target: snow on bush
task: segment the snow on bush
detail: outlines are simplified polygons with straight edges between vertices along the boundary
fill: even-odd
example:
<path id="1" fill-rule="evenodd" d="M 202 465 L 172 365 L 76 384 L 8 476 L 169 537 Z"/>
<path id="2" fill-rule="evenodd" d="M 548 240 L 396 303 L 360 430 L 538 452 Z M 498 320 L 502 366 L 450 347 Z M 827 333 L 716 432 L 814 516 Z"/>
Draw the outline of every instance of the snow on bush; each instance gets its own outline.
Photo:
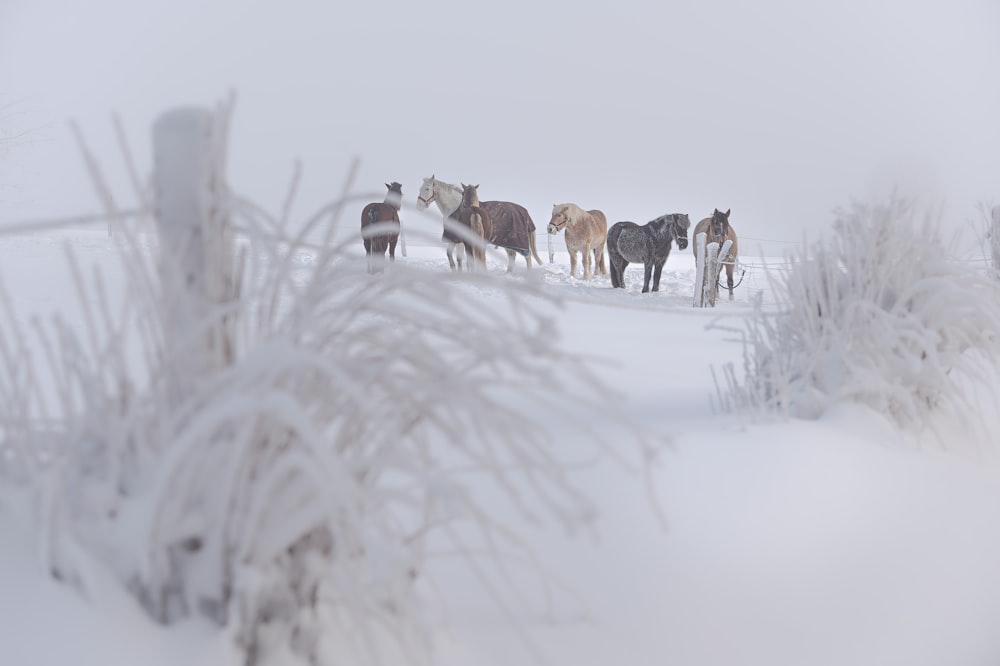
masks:
<path id="1" fill-rule="evenodd" d="M 572 427 L 573 417 L 608 408 L 587 365 L 561 351 L 553 312 L 559 307 L 537 280 L 432 272 L 396 263 L 377 276 L 366 275 L 363 259 L 349 249 L 361 240 L 313 247 L 304 241 L 327 214 L 317 214 L 297 234 L 237 196 L 212 203 L 211 223 L 227 225 L 230 215 L 245 227 L 238 243 L 205 245 L 211 266 L 231 266 L 233 272 L 213 307 L 179 331 L 175 317 L 184 282 L 163 279 L 164 261 L 125 225 L 117 235 L 127 276 L 126 295 L 118 304 L 97 275 L 75 274 L 87 322 L 82 332 L 57 319 L 26 333 L 5 298 L 0 321 L 0 428 L 5 456 L 0 483 L 32 492 L 46 566 L 58 577 L 88 591 L 94 561 L 109 567 L 155 620 L 167 624 L 193 616 L 207 617 L 230 630 L 251 664 L 284 663 L 289 654 L 311 662 L 373 663 L 395 652 L 417 661 L 430 652 L 420 606 L 430 550 L 461 554 L 488 582 L 490 567 L 531 555 L 508 520 L 512 514 L 573 529 L 592 524 L 597 509 L 576 486 L 546 424 Z M 204 353 L 205 332 L 223 338 L 224 362 L 178 381 L 177 367 L 191 369 L 190 354 Z M 651 455 L 657 441 L 636 432 L 640 465 Z M 505 307 L 484 307 L 479 295 L 488 290 L 505 296 Z M 602 444 L 581 426 L 577 435 L 581 446 Z M 606 451 L 625 463 L 627 454 Z"/>
<path id="2" fill-rule="evenodd" d="M 729 410 L 751 408 L 803 418 L 816 418 L 832 405 L 844 401 L 866 404 L 908 428 L 933 427 L 933 420 L 943 414 L 966 420 L 976 409 L 972 386 L 996 368 L 1000 355 L 1000 290 L 978 264 L 955 260 L 941 239 L 938 224 L 930 214 L 919 220 L 911 204 L 895 198 L 884 205 L 856 205 L 837 213 L 832 240 L 816 243 L 807 257 L 788 256 L 789 270 L 771 272 L 776 306 L 772 309 L 758 300 L 745 332 L 744 379 L 739 381 L 732 366 L 726 369 L 728 384 L 721 398 Z"/>

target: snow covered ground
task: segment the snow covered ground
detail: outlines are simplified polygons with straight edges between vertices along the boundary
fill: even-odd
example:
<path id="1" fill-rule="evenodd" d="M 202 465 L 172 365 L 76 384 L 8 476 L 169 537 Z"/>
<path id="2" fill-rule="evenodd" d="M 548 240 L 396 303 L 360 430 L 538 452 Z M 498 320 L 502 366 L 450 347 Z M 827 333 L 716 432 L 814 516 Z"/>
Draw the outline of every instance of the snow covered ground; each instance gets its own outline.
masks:
<path id="1" fill-rule="evenodd" d="M 1000 475 L 989 441 L 961 442 L 965 455 L 912 445 L 921 435 L 904 432 L 859 404 L 839 406 L 818 420 L 755 424 L 714 409 L 716 387 L 711 368 L 743 359 L 736 330 L 751 312 L 750 297 L 769 288 L 763 264 L 781 260 L 743 256 L 749 270 L 732 303 L 723 298 L 715 309 L 693 309 L 694 262 L 690 251 L 674 250 L 665 267 L 659 293 L 641 294 L 641 266 L 628 268 L 625 291 L 613 290 L 606 275 L 585 282 L 571 277 L 562 238 L 555 239 L 556 260 L 541 267 L 545 287 L 565 300 L 556 316 L 564 348 L 594 357 L 600 377 L 633 420 L 673 440 L 652 473 L 655 500 L 666 515 L 666 528 L 659 522 L 641 478 L 604 465 L 583 465 L 572 475 L 602 509 L 596 533 L 567 535 L 550 525 L 517 525 L 539 560 L 573 592 L 546 596 L 534 572 L 514 568 L 500 584 L 506 595 L 517 589 L 526 600 L 513 618 L 504 614 L 464 566 L 446 558 L 432 559 L 431 572 L 441 587 L 428 596 L 428 621 L 436 627 L 437 665 L 500 666 L 531 663 L 585 666 L 625 663 L 635 666 L 685 665 L 836 666 L 994 666 L 1000 662 Z M 46 577 L 33 553 L 33 533 L 0 501 L 0 634 L 5 664 L 113 666 L 238 663 L 224 636 L 199 621 L 164 630 L 146 619 L 135 602 L 111 582 L 89 598 Z M 0 272 L 24 320 L 59 312 L 79 323 L 71 276 L 64 267 L 63 242 L 72 243 L 83 266 L 100 265 L 111 286 L 122 279 L 115 244 L 101 228 L 0 236 Z M 443 249 L 411 241 L 404 263 L 446 272 Z M 624 451 L 630 444 L 622 427 L 595 418 L 585 426 Z M 486 308 L 501 302 L 501 286 L 477 295 Z M 574 437 L 556 438 L 551 445 L 565 454 L 580 445 Z M 492 259 L 490 271 L 502 275 L 506 259 Z M 517 272 L 504 280 L 522 280 L 525 266 L 519 258 Z M 994 411 L 984 415 L 992 426 L 1000 425 Z M 544 236 L 540 236 L 539 253 L 546 257 Z"/>

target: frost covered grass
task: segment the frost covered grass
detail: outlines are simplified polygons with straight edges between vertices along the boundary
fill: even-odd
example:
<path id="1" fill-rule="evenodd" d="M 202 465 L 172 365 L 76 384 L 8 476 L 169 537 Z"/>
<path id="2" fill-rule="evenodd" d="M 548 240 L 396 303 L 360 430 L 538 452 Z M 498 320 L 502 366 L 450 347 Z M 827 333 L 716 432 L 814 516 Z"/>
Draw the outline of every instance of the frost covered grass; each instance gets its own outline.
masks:
<path id="1" fill-rule="evenodd" d="M 535 281 L 429 272 L 400 265 L 376 277 L 365 276 L 346 247 L 335 246 L 304 266 L 296 244 L 250 241 L 240 251 L 245 271 L 238 298 L 211 314 L 204 328 L 226 327 L 231 361 L 193 384 L 179 401 L 168 390 L 177 361 L 163 342 L 171 325 L 155 306 L 171 298 L 158 290 L 155 267 L 136 242 L 128 244 L 127 283 L 149 287 L 124 299 L 123 317 L 112 316 L 101 286 L 81 280 L 81 299 L 93 290 L 100 306 L 88 310 L 88 333 L 81 337 L 69 327 L 37 327 L 45 365 L 60 398 L 54 405 L 35 382 L 41 372 L 31 345 L 9 310 L 0 344 L 6 369 L 0 376 L 5 445 L 23 466 L 21 474 L 32 486 L 51 571 L 86 591 L 90 584 L 78 552 L 109 563 L 154 619 L 165 624 L 198 614 L 235 628 L 250 664 L 284 650 L 307 658 L 324 653 L 323 640 L 342 652 L 350 645 L 359 661 L 375 661 L 391 635 L 403 653 L 418 654 L 426 648 L 414 586 L 423 574 L 428 540 L 463 553 L 486 569 L 529 549 L 478 499 L 485 485 L 497 489 L 527 517 L 573 529 L 591 524 L 596 508 L 574 485 L 564 462 L 550 452 L 548 426 L 531 414 L 572 417 L 580 410 L 608 412 L 587 366 L 558 348 L 551 311 L 559 306 Z M 43 416 L 56 430 L 46 434 L 51 459 L 40 461 L 38 418 Z M 483 289 L 502 294 L 506 308 L 483 308 L 479 301 Z M 655 446 L 635 428 L 639 446 Z"/>
<path id="2" fill-rule="evenodd" d="M 426 565 L 429 552 L 457 556 L 470 566 L 487 593 L 506 603 L 493 581 L 509 559 L 543 568 L 509 523 L 509 507 L 522 519 L 570 531 L 592 528 L 597 507 L 574 483 L 571 468 L 582 456 L 605 458 L 639 473 L 663 440 L 623 421 L 631 440 L 626 450 L 612 449 L 584 427 L 581 413 L 617 419 L 616 408 L 584 360 L 560 349 L 552 312 L 561 306 L 540 280 L 428 271 L 400 264 L 373 276 L 357 270 L 356 239 L 310 246 L 304 241 L 332 211 L 335 218 L 352 200 L 335 201 L 290 233 L 286 212 L 274 217 L 225 188 L 224 156 L 228 108 L 211 115 L 189 109 L 164 115 L 153 130 L 157 140 L 155 198 L 140 209 L 157 212 L 155 240 L 125 223 L 78 133 L 92 177 L 113 221 L 124 294 L 113 296 L 100 271 L 86 276 L 71 249 L 66 256 L 83 326 L 70 326 L 61 316 L 25 327 L 7 291 L 0 291 L 0 425 L 4 450 L 3 481 L 32 509 L 45 569 L 87 595 L 100 586 L 90 561 L 103 562 L 156 623 L 171 624 L 193 617 L 207 618 L 231 632 L 247 665 L 347 658 L 356 663 L 374 663 L 396 654 L 418 663 L 430 655 L 420 591 L 434 585 Z M 577 431 L 587 448 L 561 453 L 552 450 L 551 423 Z M 498 295 L 503 306 L 482 307 L 483 291 Z"/>
<path id="3" fill-rule="evenodd" d="M 988 387 L 1000 360 L 1000 288 L 979 266 L 958 259 L 943 241 L 934 215 L 921 216 L 907 202 L 894 199 L 883 205 L 856 205 L 837 214 L 832 238 L 815 244 L 804 257 L 788 256 L 790 270 L 774 273 L 774 308 L 756 304 L 756 313 L 745 325 L 744 379 L 737 378 L 732 367 L 728 369 L 730 382 L 723 398 L 730 409 L 754 408 L 800 418 L 815 418 L 839 402 L 866 404 L 908 429 L 932 428 L 943 417 L 959 418 L 979 411 L 975 390 Z"/>
<path id="4" fill-rule="evenodd" d="M 565 405 L 581 428 L 543 406 L 527 410 L 528 420 L 547 428 L 546 450 L 598 514 L 592 531 L 563 530 L 524 495 L 534 515 L 526 516 L 487 475 L 442 454 L 440 474 L 468 487 L 478 504 L 527 548 L 505 548 L 501 567 L 491 565 L 472 519 L 427 533 L 424 571 L 412 583 L 409 609 L 422 613 L 413 626 L 431 632 L 411 639 L 433 645 L 432 663 L 440 666 L 563 663 L 597 666 L 625 658 L 639 666 L 722 663 L 774 666 L 904 663 L 914 666 L 997 662 L 996 626 L 1000 620 L 1000 530 L 997 470 L 978 461 L 931 450 L 915 452 L 902 446 L 904 433 L 891 420 L 860 404 L 833 405 L 819 418 L 744 425 L 740 416 L 713 412 L 711 365 L 741 360 L 742 346 L 719 322 L 735 327 L 754 314 L 753 289 L 768 303 L 772 296 L 765 275 L 751 269 L 734 302 L 704 309 L 691 307 L 695 270 L 690 254 L 671 254 L 657 295 L 612 289 L 607 279 L 570 279 L 566 253 L 559 252 L 524 288 L 544 292 L 537 302 L 559 332 L 555 343 L 567 358 L 595 358 L 596 380 L 627 415 L 627 424 L 603 407 Z M 232 620 L 225 628 L 199 614 L 167 626 L 156 624 L 120 582 L 118 565 L 75 545 L 81 537 L 60 537 L 61 555 L 82 570 L 86 591 L 55 582 L 38 564 L 36 521 L 13 511 L 27 496 L 24 478 L 13 484 L 2 462 L 5 481 L 0 484 L 0 580 L 7 592 L 0 602 L 0 626 L 7 628 L 7 655 L 16 663 L 227 666 L 243 663 Z M 115 242 L 101 228 L 0 238 L 6 260 L 1 268 L 26 331 L 34 313 L 61 312 L 74 329 L 83 327 L 61 245 L 70 242 L 85 276 L 92 264 L 100 265 L 109 285 L 126 285 Z M 527 273 L 504 277 L 506 257 L 492 257 L 490 281 L 450 274 L 442 247 L 420 244 L 411 234 L 408 258 L 389 268 L 430 273 L 459 292 L 454 298 L 508 316 L 508 284 L 520 285 Z M 634 451 L 634 427 L 669 435 L 674 444 L 650 467 L 651 489 L 668 516 L 666 531 L 649 509 L 647 486 L 594 454 L 593 436 L 624 455 Z M 338 651 L 350 615 L 319 616 L 323 656 L 357 662 L 349 644 Z M 388 666 L 411 663 L 426 651 L 395 658 L 395 624 L 368 624 Z M 120 519 L 115 537 L 138 544 L 149 512 L 141 506 Z M 317 248 L 295 251 L 291 272 L 301 286 L 320 257 Z M 366 279 L 360 242 L 339 268 L 348 278 Z M 287 664 L 297 660 L 276 649 L 265 662 Z M 997 413 L 993 403 L 969 417 L 986 418 Z M 992 448 L 988 433 L 977 433 L 976 446 Z M 114 289 L 108 289 L 113 312 L 120 306 Z M 744 255 L 747 266 L 760 266 L 763 259 Z M 480 577 L 485 576 L 501 603 L 487 592 Z M 468 566 L 467 553 L 477 555 L 479 568 Z M 59 627 L 58 642 L 43 628 Z M 641 280 L 641 266 L 625 280 Z M 125 358 L 139 361 L 138 345 Z M 141 484 L 129 502 L 140 503 Z M 52 267 L 37 280 L 39 265 Z"/>
<path id="5" fill-rule="evenodd" d="M 295 243 L 256 242 L 252 237 L 240 252 L 245 269 L 239 298 L 213 313 L 205 328 L 226 327 L 232 361 L 192 385 L 179 401 L 168 390 L 176 360 L 162 343 L 172 322 L 157 317 L 156 304 L 170 298 L 157 290 L 155 267 L 136 242 L 128 244 L 127 283 L 151 288 L 126 298 L 122 317 L 112 316 L 101 289 L 81 280 L 81 297 L 93 288 L 100 296 L 84 338 L 68 327 L 38 327 L 45 365 L 60 398 L 54 405 L 41 389 L 39 362 L 11 311 L 0 344 L 5 364 L 0 383 L 6 449 L 16 452 L 20 475 L 33 489 L 51 571 L 86 591 L 91 584 L 77 552 L 109 563 L 154 619 L 167 624 L 197 614 L 236 628 L 251 664 L 279 649 L 307 656 L 322 654 L 320 636 L 341 651 L 352 645 L 359 661 L 375 660 L 390 635 L 411 655 L 426 648 L 414 586 L 423 574 L 428 542 L 466 554 L 487 570 L 515 553 L 528 558 L 530 551 L 478 497 L 490 485 L 527 517 L 573 529 L 591 524 L 595 509 L 547 445 L 551 437 L 537 410 L 569 422 L 581 410 L 609 412 L 586 365 L 560 349 L 550 313 L 559 306 L 537 281 L 436 273 L 399 265 L 376 277 L 364 275 L 347 247 L 336 246 L 305 265 Z M 56 430 L 45 434 L 51 458 L 40 461 L 39 419 L 43 416 Z M 482 308 L 481 290 L 500 293 L 506 308 Z M 635 428 L 639 446 L 656 446 Z"/>

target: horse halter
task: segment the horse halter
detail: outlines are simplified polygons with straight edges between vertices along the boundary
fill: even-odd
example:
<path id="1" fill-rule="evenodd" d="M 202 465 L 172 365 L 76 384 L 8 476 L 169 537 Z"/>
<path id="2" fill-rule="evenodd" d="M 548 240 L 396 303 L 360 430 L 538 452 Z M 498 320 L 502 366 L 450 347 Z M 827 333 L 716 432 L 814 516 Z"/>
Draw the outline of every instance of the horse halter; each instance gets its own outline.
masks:
<path id="1" fill-rule="evenodd" d="M 418 200 L 423 203 L 425 207 L 429 207 L 431 203 L 436 199 L 436 193 L 432 186 L 430 197 L 428 199 L 424 199 L 423 197 L 418 195 Z"/>
<path id="2" fill-rule="evenodd" d="M 561 221 L 561 225 L 555 221 L 550 221 L 549 226 L 555 227 L 557 233 L 562 230 L 568 226 L 569 218 L 565 213 L 560 213 L 558 217 Z"/>
<path id="3" fill-rule="evenodd" d="M 424 204 L 425 207 L 429 207 L 432 202 L 436 199 L 436 189 L 437 181 L 432 177 L 429 184 L 430 190 L 430 194 L 429 198 L 425 199 L 422 195 L 418 195 L 417 199 Z"/>

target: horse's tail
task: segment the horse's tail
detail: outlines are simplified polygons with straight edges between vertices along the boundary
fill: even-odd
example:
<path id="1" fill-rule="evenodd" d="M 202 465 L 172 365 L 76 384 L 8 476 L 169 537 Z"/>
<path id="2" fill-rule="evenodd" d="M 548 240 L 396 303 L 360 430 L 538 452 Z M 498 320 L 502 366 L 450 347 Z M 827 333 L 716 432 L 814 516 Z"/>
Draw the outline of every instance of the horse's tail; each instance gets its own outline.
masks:
<path id="1" fill-rule="evenodd" d="M 611 249 L 609 245 L 608 251 L 608 255 L 610 266 L 610 272 L 609 270 L 612 286 L 614 288 L 623 288 L 623 271 L 621 266 L 621 262 L 616 261 Z"/>
<path id="2" fill-rule="evenodd" d="M 485 270 L 486 266 L 485 245 L 486 242 L 484 224 L 484 215 L 475 211 L 470 216 L 470 230 L 478 237 L 475 244 L 470 247 L 472 256 Z M 472 262 L 470 257 L 470 267 Z"/>
<path id="3" fill-rule="evenodd" d="M 622 228 L 622 223 L 616 223 L 609 228 L 605 238 L 606 253 L 609 266 L 608 270 L 613 288 L 624 288 L 622 258 L 618 249 L 617 244 Z"/>
<path id="4" fill-rule="evenodd" d="M 529 249 L 535 260 L 540 267 L 542 265 L 542 261 L 537 252 L 536 246 L 536 242 L 535 233 L 532 232 L 528 234 Z"/>

